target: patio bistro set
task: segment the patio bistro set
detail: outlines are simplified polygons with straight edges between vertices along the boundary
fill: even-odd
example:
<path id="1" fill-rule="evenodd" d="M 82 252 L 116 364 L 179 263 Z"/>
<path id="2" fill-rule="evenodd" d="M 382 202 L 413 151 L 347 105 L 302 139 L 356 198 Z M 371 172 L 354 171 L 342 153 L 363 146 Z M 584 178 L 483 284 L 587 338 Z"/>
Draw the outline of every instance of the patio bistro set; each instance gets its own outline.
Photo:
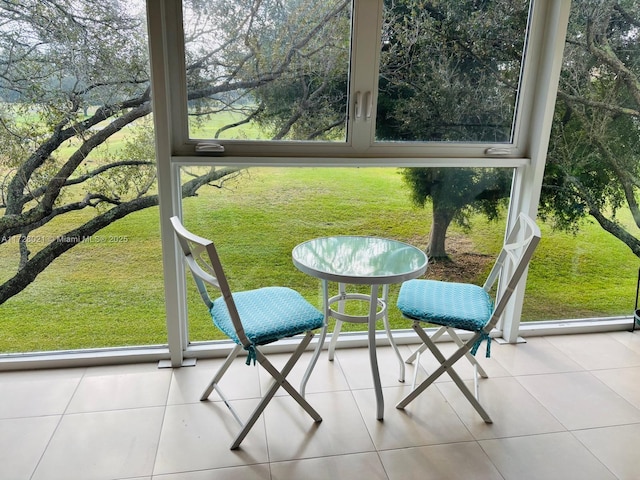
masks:
<path id="1" fill-rule="evenodd" d="M 486 356 L 490 355 L 491 334 L 527 267 L 540 238 L 540 228 L 527 216 L 521 213 L 506 238 L 502 249 L 483 286 L 421 279 L 427 268 L 428 258 L 420 249 L 402 242 L 377 237 L 343 236 L 316 238 L 296 246 L 292 252 L 293 263 L 301 271 L 321 280 L 323 295 L 323 311 L 318 310 L 296 291 L 280 285 L 237 292 L 231 291 L 213 242 L 189 232 L 175 216 L 171 220 L 186 262 L 195 280 L 197 288 L 215 325 L 236 344 L 201 396 L 205 402 L 214 390 L 225 403 L 241 427 L 230 448 L 237 449 L 279 388 L 284 388 L 317 423 L 323 419 L 304 397 L 305 388 L 323 348 L 330 316 L 336 319 L 336 324 L 329 347 L 329 360 L 333 359 L 336 343 L 343 322 L 367 323 L 368 348 L 377 406 L 377 420 L 383 420 L 384 405 L 376 352 L 376 321 L 383 320 L 388 339 L 399 360 L 399 380 L 404 382 L 404 363 L 415 362 L 427 348 L 441 365 L 403 398 L 395 407 L 403 409 L 446 371 L 484 421 L 491 424 L 491 418 L 478 399 L 478 377 L 488 377 L 474 356 L 482 342 L 486 342 Z M 220 388 L 218 384 L 233 361 L 243 351 L 247 351 L 247 364 L 258 362 L 273 378 L 271 385 L 247 420 L 242 420 Z M 423 344 L 409 357 L 403 360 L 392 336 L 388 320 L 388 285 L 401 283 L 397 306 L 402 314 L 413 321 L 412 327 Z M 262 352 L 262 346 L 296 335 L 304 335 L 283 368 L 278 371 Z M 320 329 L 320 338 L 299 389 L 295 389 L 286 378 L 311 341 L 314 331 Z M 470 361 L 476 373 L 473 393 L 464 383 L 452 366 L 463 357 Z M 435 343 L 444 333 L 448 335 L 459 347 L 447 359 Z M 345 305 L 351 300 L 368 301 L 368 315 L 346 314 Z M 365 285 L 370 287 L 370 294 L 347 292 L 347 285 Z M 329 298 L 329 281 L 338 283 L 338 294 Z M 209 295 L 208 287 L 218 290 L 221 295 L 213 301 Z M 436 324 L 440 328 L 430 335 L 424 325 Z M 465 340 L 458 334 L 462 331 L 470 333 Z M 639 313 L 636 300 L 636 322 Z"/>

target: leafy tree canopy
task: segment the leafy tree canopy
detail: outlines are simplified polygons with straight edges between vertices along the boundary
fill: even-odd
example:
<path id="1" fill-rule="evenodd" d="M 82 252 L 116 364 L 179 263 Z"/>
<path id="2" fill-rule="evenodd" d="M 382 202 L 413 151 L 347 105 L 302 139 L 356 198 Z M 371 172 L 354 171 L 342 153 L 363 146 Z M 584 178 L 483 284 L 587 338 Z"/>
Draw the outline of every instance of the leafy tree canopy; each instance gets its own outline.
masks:
<path id="1" fill-rule="evenodd" d="M 625 243 L 640 258 L 640 209 L 637 202 L 640 189 L 640 46 L 639 38 L 640 1 L 583 1 L 572 11 L 565 49 L 565 56 L 542 195 L 541 210 L 542 217 L 553 219 L 557 227 L 575 232 L 586 218 L 595 219 L 601 227 Z M 631 228 L 621 223 L 616 214 L 622 209 L 631 212 L 634 224 Z"/>

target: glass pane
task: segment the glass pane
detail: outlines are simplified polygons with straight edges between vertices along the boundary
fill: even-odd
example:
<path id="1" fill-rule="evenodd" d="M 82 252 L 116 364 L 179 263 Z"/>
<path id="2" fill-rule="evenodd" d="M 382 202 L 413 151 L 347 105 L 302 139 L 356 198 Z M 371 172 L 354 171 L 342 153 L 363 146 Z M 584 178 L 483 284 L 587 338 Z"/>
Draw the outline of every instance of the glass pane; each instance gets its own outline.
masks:
<path id="1" fill-rule="evenodd" d="M 150 119 L 148 48 L 144 0 L 95 2 L 87 0 L 76 0 L 62 4 L 32 0 L 0 4 L 0 62 L 4 67 L 0 82 L 0 299 L 0 353 L 59 350 L 166 343 L 163 279 L 157 196 L 153 125 Z"/>
<path id="2" fill-rule="evenodd" d="M 184 6 L 184 19 L 190 138 L 207 139 L 280 140 L 319 140 L 344 142 L 346 138 L 346 125 L 351 16 L 351 3 L 347 0 L 297 0 L 283 2 L 279 0 L 216 0 L 206 1 L 186 0 Z"/>
<path id="3" fill-rule="evenodd" d="M 273 285 L 289 286 L 298 290 L 314 305 L 322 307 L 321 281 L 297 269 L 292 261 L 292 249 L 297 245 L 313 238 L 340 235 L 362 235 L 382 237 L 407 243 L 432 253 L 424 278 L 472 282 L 482 285 L 503 240 L 507 204 L 513 170 L 476 169 L 318 168 L 296 168 L 260 167 L 243 171 L 239 176 L 229 177 L 222 188 L 203 189 L 198 197 L 183 200 L 184 224 L 198 234 L 215 242 L 232 289 L 237 291 Z M 188 274 L 187 285 L 190 342 L 224 338 L 213 326 L 207 309 L 199 297 L 193 281 Z M 397 284 L 390 287 L 389 313 L 392 328 L 410 328 L 410 323 L 402 318 L 395 305 L 399 288 Z M 355 301 L 347 306 L 347 312 L 356 315 L 367 315 L 366 303 Z M 185 169 L 184 180 L 203 173 L 202 167 Z M 361 324 L 343 324 L 343 330 L 357 331 L 367 327 Z M 349 286 L 352 292 L 368 293 L 367 285 Z M 330 295 L 337 294 L 337 285 L 330 282 Z M 453 192 L 459 192 L 456 207 Z M 434 214 L 434 200 L 438 205 Z"/>
<path id="4" fill-rule="evenodd" d="M 636 81 L 640 74 L 640 38 L 637 20 L 640 16 L 640 4 L 636 2 L 604 2 L 596 0 L 572 2 L 561 74 L 541 196 L 540 213 L 554 229 L 543 231 L 543 241 L 537 264 L 556 284 L 551 296 L 550 284 L 542 279 L 529 285 L 529 294 L 525 299 L 525 317 L 534 319 L 593 318 L 619 316 L 631 316 L 635 306 L 640 252 L 640 210 L 638 205 L 640 168 L 640 132 L 638 126 L 640 103 L 640 87 Z M 569 316 L 560 307 L 570 309 Z"/>
<path id="5" fill-rule="evenodd" d="M 183 200 L 184 224 L 196 233 L 215 242 L 232 289 L 241 290 L 273 285 L 289 286 L 298 290 L 314 305 L 322 307 L 322 292 L 319 280 L 296 269 L 292 260 L 292 249 L 298 244 L 314 238 L 338 235 L 371 235 L 405 242 L 429 252 L 429 265 L 423 278 L 483 284 L 504 240 L 507 205 L 513 169 L 499 169 L 293 168 L 261 167 L 242 171 L 240 175 L 228 176 L 222 188 L 202 189 L 200 196 Z M 587 225 L 579 236 L 555 231 L 551 220 L 538 219 L 543 238 L 530 263 L 522 321 L 532 321 L 632 315 L 638 269 L 637 259 L 629 249 L 595 224 Z M 213 326 L 208 312 L 188 275 L 189 336 L 192 342 L 224 338 Z M 392 328 L 409 328 L 409 323 L 400 316 L 395 304 L 399 285 L 390 288 L 389 311 Z M 356 302 L 347 308 L 349 313 L 362 315 L 368 313 L 366 304 Z M 185 169 L 184 180 L 203 173 L 201 167 Z M 343 330 L 357 331 L 367 327 L 357 324 L 344 324 Z M 366 293 L 368 287 L 354 286 L 355 291 Z M 336 284 L 331 283 L 330 295 L 337 294 Z M 454 207 L 470 199 L 464 209 Z M 632 222 L 629 214 L 624 215 L 625 224 Z"/>
<path id="6" fill-rule="evenodd" d="M 624 316 L 629 317 L 633 314 L 638 276 L 638 259 L 628 247 L 593 222 L 586 223 L 581 227 L 579 235 L 569 232 L 563 232 L 553 228 L 554 222 L 550 220 L 546 222 L 539 221 L 543 237 L 534 256 L 529 273 L 523 308 L 523 321 L 557 320 L 617 317 Z M 620 214 L 621 223 L 628 229 L 634 223 L 628 211 Z M 633 322 L 629 319 L 630 329 Z"/>
<path id="7" fill-rule="evenodd" d="M 384 0 L 381 61 L 375 137 L 377 141 L 489 142 L 502 143 L 511 141 L 528 18 L 529 1 L 496 0 L 492 1 L 430 1 L 428 6 L 422 0 Z"/>

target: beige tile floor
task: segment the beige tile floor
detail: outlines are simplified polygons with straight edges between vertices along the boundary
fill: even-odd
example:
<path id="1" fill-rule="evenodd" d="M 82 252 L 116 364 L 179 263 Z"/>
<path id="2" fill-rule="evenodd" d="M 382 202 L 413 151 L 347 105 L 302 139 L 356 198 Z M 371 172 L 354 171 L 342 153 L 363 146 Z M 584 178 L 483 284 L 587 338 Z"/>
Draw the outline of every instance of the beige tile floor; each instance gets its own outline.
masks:
<path id="1" fill-rule="evenodd" d="M 0 373 L 0 480 L 79 480 L 108 479 L 207 480 L 300 479 L 304 480 L 401 479 L 640 479 L 640 331 L 529 338 L 525 345 L 493 345 L 491 359 L 480 359 L 491 377 L 480 382 L 482 401 L 495 422 L 485 425 L 447 376 L 432 386 L 402 412 L 393 406 L 408 390 L 414 367 L 407 367 L 407 385 L 397 382 L 397 363 L 389 347 L 378 348 L 385 401 L 385 420 L 377 421 L 367 352 L 363 349 L 338 350 L 334 363 L 322 356 L 308 386 L 306 397 L 325 419 L 316 425 L 287 394 L 276 396 L 237 452 L 228 448 L 238 426 L 215 394 L 205 403 L 198 396 L 221 360 L 200 360 L 194 368 L 159 369 L 153 364 Z M 246 415 L 269 380 L 262 371 L 238 359 L 222 383 L 237 409 Z M 468 380 L 472 372 L 464 362 L 458 371 Z M 425 354 L 421 364 L 428 371 L 434 364 Z M 298 384 L 303 368 L 293 371 L 292 380 Z M 407 356 L 412 346 L 401 347 Z"/>

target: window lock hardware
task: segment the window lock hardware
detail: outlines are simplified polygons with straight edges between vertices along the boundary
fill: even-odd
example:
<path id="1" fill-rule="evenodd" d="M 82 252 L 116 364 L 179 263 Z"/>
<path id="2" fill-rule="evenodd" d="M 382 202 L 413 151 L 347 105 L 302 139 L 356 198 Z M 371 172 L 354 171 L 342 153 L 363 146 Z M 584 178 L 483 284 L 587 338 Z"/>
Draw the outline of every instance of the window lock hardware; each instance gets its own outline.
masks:
<path id="1" fill-rule="evenodd" d="M 196 152 L 211 153 L 224 153 L 225 149 L 223 145 L 213 142 L 204 142 L 202 143 L 198 143 L 195 148 Z"/>
<path id="2" fill-rule="evenodd" d="M 363 109 L 364 111 L 364 116 L 365 120 L 369 120 L 371 118 L 373 107 L 373 96 L 371 91 L 364 92 L 364 102 L 363 99 L 363 95 L 361 91 L 357 91 L 355 94 L 355 103 L 354 107 L 355 113 L 355 117 L 358 119 L 363 118 Z"/>
<path id="3" fill-rule="evenodd" d="M 487 155 L 496 156 L 508 156 L 512 154 L 513 153 L 513 149 L 512 148 L 504 147 L 490 147 L 486 149 L 484 153 Z"/>

